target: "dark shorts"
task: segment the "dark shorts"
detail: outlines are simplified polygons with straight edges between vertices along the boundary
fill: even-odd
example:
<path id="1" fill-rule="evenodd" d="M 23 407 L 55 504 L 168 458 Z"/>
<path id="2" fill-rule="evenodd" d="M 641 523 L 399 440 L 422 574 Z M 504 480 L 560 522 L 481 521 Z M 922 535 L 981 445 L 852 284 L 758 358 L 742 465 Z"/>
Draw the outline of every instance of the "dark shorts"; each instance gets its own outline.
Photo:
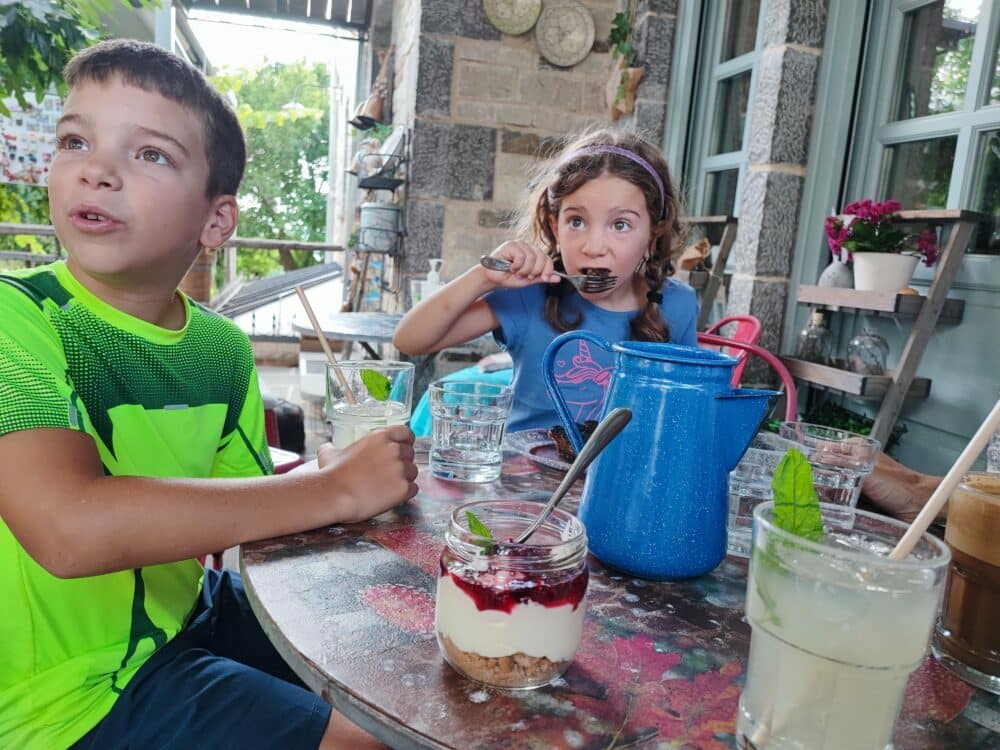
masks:
<path id="1" fill-rule="evenodd" d="M 115 750 L 119 748 L 166 749 L 170 748 L 224 750 L 228 748 L 279 748 L 315 750 L 320 743 L 332 708 L 304 686 L 268 641 L 251 610 L 238 573 L 206 570 L 201 600 L 185 629 L 144 664 L 123 691 L 111 711 L 98 725 L 73 746 L 74 750 Z"/>

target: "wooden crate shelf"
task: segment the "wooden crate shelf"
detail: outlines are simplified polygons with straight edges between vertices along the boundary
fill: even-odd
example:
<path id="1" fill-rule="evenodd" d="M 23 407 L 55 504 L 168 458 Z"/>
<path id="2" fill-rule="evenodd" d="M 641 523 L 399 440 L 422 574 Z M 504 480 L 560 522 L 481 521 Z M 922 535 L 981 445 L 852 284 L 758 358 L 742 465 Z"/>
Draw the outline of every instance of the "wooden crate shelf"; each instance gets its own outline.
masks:
<path id="1" fill-rule="evenodd" d="M 925 296 L 866 291 L 811 285 L 799 285 L 797 302 L 833 310 L 852 309 L 899 316 L 916 317 L 925 303 Z M 946 299 L 937 321 L 955 324 L 960 323 L 964 313 L 965 300 L 953 299 Z"/>
<path id="2" fill-rule="evenodd" d="M 892 370 L 880 376 L 858 374 L 847 370 L 842 360 L 836 360 L 832 366 L 823 365 L 790 357 L 781 357 L 783 362 L 793 377 L 806 381 L 813 385 L 845 393 L 858 398 L 878 400 L 885 396 L 893 377 Z M 915 377 L 906 395 L 907 398 L 926 398 L 930 393 L 931 379 Z"/>

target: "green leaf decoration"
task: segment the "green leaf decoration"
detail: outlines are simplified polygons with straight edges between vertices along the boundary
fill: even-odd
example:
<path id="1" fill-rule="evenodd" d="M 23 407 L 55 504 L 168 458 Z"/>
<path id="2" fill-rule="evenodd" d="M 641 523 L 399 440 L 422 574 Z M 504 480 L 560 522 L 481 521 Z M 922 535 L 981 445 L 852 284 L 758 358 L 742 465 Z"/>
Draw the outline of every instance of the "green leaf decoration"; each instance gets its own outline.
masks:
<path id="1" fill-rule="evenodd" d="M 774 519 L 777 526 L 787 532 L 812 540 L 818 539 L 823 533 L 822 519 L 819 506 L 819 499 L 814 489 L 812 468 L 805 456 L 797 450 L 791 448 L 777 466 L 772 483 L 775 504 Z"/>
<path id="2" fill-rule="evenodd" d="M 368 369 L 362 369 L 360 372 L 360 377 L 368 392 L 373 398 L 379 401 L 387 401 L 391 390 L 391 381 L 384 375 L 374 370 Z"/>
<path id="3" fill-rule="evenodd" d="M 488 539 L 493 539 L 492 533 L 488 527 L 471 511 L 465 511 L 470 532 L 478 536 Z"/>

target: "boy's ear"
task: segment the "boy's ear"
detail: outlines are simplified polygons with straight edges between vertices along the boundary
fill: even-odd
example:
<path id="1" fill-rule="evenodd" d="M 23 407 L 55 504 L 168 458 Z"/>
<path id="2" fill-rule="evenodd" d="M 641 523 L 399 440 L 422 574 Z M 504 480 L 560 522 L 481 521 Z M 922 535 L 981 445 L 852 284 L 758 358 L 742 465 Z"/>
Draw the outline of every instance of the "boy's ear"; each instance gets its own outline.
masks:
<path id="1" fill-rule="evenodd" d="M 211 249 L 218 248 L 232 236 L 236 228 L 239 211 L 235 196 L 231 195 L 221 195 L 213 198 L 207 220 L 202 230 L 200 237 L 201 244 L 204 248 Z"/>

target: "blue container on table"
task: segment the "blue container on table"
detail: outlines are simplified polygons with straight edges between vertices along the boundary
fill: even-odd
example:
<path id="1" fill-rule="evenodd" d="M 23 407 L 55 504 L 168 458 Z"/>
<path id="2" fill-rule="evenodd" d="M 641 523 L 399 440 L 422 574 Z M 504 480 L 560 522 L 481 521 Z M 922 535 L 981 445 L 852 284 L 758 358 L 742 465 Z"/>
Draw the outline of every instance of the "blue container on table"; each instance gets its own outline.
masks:
<path id="1" fill-rule="evenodd" d="M 555 339 L 544 354 L 543 369 L 546 385 L 574 448 L 579 451 L 584 442 L 555 380 L 554 367 L 560 347 L 574 339 L 583 339 L 615 354 L 615 365 L 602 410 L 602 417 L 617 406 L 632 410 L 632 420 L 588 469 L 579 515 L 587 530 L 590 551 L 605 564 L 635 576 L 658 580 L 680 579 L 708 573 L 726 556 L 727 477 L 744 453 L 777 392 L 764 390 L 735 389 L 729 384 L 737 359 L 714 351 L 663 343 L 630 341 L 612 345 L 591 333 L 574 330 Z"/>

